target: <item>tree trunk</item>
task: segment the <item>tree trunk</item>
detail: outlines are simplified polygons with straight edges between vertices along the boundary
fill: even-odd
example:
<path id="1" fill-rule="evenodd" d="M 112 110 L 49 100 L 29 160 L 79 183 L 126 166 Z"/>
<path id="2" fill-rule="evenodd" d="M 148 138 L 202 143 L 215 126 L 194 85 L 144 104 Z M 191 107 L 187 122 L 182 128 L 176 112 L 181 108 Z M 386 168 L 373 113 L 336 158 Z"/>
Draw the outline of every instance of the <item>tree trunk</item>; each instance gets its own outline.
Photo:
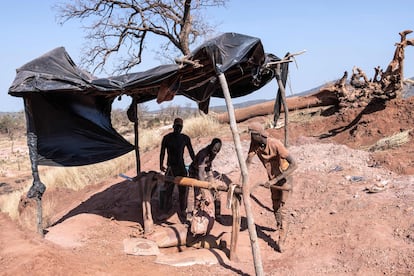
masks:
<path id="1" fill-rule="evenodd" d="M 307 96 L 298 96 L 294 97 L 286 98 L 286 103 L 290 111 L 320 106 L 336 105 L 338 104 L 338 100 L 337 96 L 332 91 L 322 90 Z M 261 116 L 273 114 L 274 110 L 274 100 L 269 101 L 247 107 L 237 109 L 235 112 L 236 122 L 242 122 L 249 119 L 257 116 Z M 219 113 L 216 117 L 220 123 L 229 123 L 229 117 L 228 113 Z M 284 108 L 282 105 L 282 112 L 284 112 Z"/>

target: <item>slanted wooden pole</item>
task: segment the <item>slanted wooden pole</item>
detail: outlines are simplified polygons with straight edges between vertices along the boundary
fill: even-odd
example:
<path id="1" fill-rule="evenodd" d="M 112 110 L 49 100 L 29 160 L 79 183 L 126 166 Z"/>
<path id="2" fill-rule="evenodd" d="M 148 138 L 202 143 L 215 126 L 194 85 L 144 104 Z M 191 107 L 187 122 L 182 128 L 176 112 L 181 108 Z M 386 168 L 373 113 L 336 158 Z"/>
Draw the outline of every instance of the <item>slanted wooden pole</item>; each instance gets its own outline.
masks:
<path id="1" fill-rule="evenodd" d="M 226 103 L 227 109 L 229 116 L 230 126 L 232 133 L 238 159 L 241 171 L 242 183 L 242 195 L 247 218 L 248 228 L 252 250 L 256 275 L 264 275 L 261 257 L 254 220 L 251 208 L 250 196 L 250 192 L 248 188 L 248 173 L 247 166 L 245 160 L 243 156 L 239 133 L 238 132 L 234 109 L 231 99 L 231 96 L 229 91 L 228 86 L 224 73 L 219 72 L 218 76 L 223 93 Z"/>

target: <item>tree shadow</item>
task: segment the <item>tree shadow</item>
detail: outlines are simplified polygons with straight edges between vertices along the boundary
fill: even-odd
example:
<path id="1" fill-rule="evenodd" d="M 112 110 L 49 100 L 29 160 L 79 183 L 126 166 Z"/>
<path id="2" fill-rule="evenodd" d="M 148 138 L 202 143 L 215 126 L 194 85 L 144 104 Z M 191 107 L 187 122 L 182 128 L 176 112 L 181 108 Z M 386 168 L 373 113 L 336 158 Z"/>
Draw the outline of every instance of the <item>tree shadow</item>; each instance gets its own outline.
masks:
<path id="1" fill-rule="evenodd" d="M 276 241 L 269 235 L 263 231 L 272 231 L 272 232 L 276 231 L 275 229 L 264 226 L 261 226 L 256 224 L 256 228 L 257 236 L 260 240 L 261 239 L 266 242 L 269 247 L 278 252 L 280 252 L 280 248 Z"/>
<path id="2" fill-rule="evenodd" d="M 231 271 L 238 275 L 241 275 L 246 276 L 250 274 L 246 273 L 239 269 L 234 267 L 229 264 L 227 264 L 219 254 L 214 250 L 211 250 L 210 248 L 210 250 L 217 259 L 219 263 L 222 267 Z"/>
<path id="3" fill-rule="evenodd" d="M 251 200 L 252 198 L 254 202 L 267 211 L 272 212 L 273 214 L 273 209 L 269 207 L 264 205 L 257 197 L 252 194 L 250 196 Z"/>
<path id="4" fill-rule="evenodd" d="M 355 126 L 356 126 L 361 119 L 363 115 L 369 114 L 385 109 L 385 102 L 384 100 L 375 98 L 356 116 L 352 122 L 345 126 L 340 127 L 329 130 L 328 133 L 322 134 L 318 137 L 321 139 L 324 139 L 332 137 L 337 135 L 342 132 L 346 131 L 353 128 Z"/>

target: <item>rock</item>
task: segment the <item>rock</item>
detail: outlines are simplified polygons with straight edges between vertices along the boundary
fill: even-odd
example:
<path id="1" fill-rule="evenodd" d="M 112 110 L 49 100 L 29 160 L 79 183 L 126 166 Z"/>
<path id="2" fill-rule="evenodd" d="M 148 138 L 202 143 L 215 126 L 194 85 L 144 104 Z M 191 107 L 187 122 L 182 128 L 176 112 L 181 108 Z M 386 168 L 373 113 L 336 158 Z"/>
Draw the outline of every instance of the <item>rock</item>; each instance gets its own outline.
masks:
<path id="1" fill-rule="evenodd" d="M 163 255 L 158 255 L 155 262 L 159 264 L 164 264 L 174 266 L 188 266 L 200 264 L 203 265 L 213 265 L 223 261 L 226 263 L 228 262 L 228 258 L 226 256 L 223 251 L 218 250 L 214 249 L 198 249 L 196 250 L 190 250 L 173 254 Z"/>
<path id="2" fill-rule="evenodd" d="M 147 239 L 139 238 L 129 238 L 123 240 L 124 250 L 126 254 L 142 256 L 156 255 L 160 255 L 160 250 L 155 242 Z"/>
<path id="3" fill-rule="evenodd" d="M 161 248 L 184 245 L 186 244 L 186 239 L 188 231 L 188 226 L 183 224 L 175 224 L 166 227 L 160 226 L 156 226 L 154 231 L 150 234 L 146 235 L 146 238 L 153 241 Z"/>

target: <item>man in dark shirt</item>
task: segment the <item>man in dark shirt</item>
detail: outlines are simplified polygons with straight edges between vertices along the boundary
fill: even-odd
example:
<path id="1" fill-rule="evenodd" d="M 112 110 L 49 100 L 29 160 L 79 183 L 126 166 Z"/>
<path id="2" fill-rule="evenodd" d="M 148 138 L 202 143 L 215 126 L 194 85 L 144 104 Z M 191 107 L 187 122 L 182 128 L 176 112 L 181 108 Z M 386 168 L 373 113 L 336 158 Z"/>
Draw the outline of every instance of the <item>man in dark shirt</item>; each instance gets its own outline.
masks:
<path id="1" fill-rule="evenodd" d="M 173 132 L 170 133 L 164 136 L 162 140 L 160 154 L 160 170 L 170 176 L 187 176 L 187 172 L 184 161 L 184 149 L 187 148 L 189 154 L 192 160 L 193 160 L 195 156 L 189 136 L 181 133 L 183 126 L 183 120 L 180 118 L 175 118 L 173 126 Z M 170 182 L 165 182 L 165 203 L 161 197 L 160 201 L 161 209 L 170 210 L 173 206 L 172 201 L 172 197 L 175 185 Z M 179 205 L 181 213 L 180 215 L 184 215 L 186 211 L 187 199 L 187 194 L 188 188 L 185 186 L 178 186 L 179 196 Z M 164 165 L 165 150 L 167 153 L 167 169 Z"/>

